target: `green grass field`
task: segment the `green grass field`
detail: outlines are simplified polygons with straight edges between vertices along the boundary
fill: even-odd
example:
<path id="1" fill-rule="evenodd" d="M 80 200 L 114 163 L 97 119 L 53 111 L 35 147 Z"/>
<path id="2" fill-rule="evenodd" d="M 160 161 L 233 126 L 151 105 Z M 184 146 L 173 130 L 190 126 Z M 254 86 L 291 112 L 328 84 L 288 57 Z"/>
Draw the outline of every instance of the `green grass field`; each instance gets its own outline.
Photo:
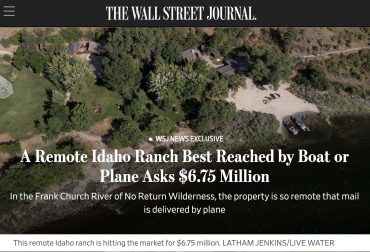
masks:
<path id="1" fill-rule="evenodd" d="M 44 78 L 34 74 L 27 69 L 24 69 L 19 72 L 16 79 L 13 84 L 13 89 L 14 91 L 13 95 L 6 99 L 0 101 L 0 133 L 9 133 L 17 139 L 22 139 L 27 135 L 31 135 L 37 131 L 34 126 L 34 121 L 43 115 L 43 104 L 46 96 L 45 89 L 53 89 L 53 85 Z M 8 65 L 0 65 L 0 74 L 9 80 L 12 72 L 12 66 Z"/>
<path id="2" fill-rule="evenodd" d="M 93 116 L 96 121 L 104 120 L 103 119 L 109 116 L 113 118 L 122 116 L 122 112 L 118 108 L 117 104 L 122 104 L 122 98 L 115 92 L 113 92 L 101 86 L 92 85 L 86 89 L 83 93 L 75 95 L 72 94 L 72 99 L 81 102 L 91 105 L 95 103 L 101 105 L 102 109 L 101 113 Z"/>
<path id="3" fill-rule="evenodd" d="M 15 138 L 19 140 L 20 139 L 26 138 L 38 132 L 35 128 L 34 121 L 41 119 L 44 113 L 43 105 L 46 98 L 46 89 L 54 89 L 54 86 L 47 80 L 43 77 L 35 74 L 27 69 L 19 71 L 16 79 L 13 84 L 14 94 L 8 98 L 0 101 L 0 134 L 5 133 L 9 133 Z M 117 108 L 117 104 L 121 104 L 121 99 L 119 95 L 104 88 L 95 85 L 94 84 L 82 93 L 71 97 L 76 99 L 75 100 L 89 104 L 95 102 L 102 105 L 102 113 L 95 116 L 95 120 L 98 121 L 103 119 L 108 116 L 116 117 L 121 114 Z M 0 64 L 0 75 L 9 80 L 12 72 L 12 66 Z"/>

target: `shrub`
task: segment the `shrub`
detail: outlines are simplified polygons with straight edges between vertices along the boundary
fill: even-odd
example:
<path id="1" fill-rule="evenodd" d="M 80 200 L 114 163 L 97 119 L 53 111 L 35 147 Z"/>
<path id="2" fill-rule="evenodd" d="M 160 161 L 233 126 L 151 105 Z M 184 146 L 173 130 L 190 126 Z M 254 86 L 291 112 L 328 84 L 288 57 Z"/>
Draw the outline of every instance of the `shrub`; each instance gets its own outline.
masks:
<path id="1" fill-rule="evenodd" d="M 347 96 L 343 96 L 335 93 L 331 91 L 325 92 L 320 92 L 316 89 L 309 86 L 294 84 L 291 86 L 291 90 L 298 95 L 303 97 L 309 102 L 317 104 L 320 108 L 320 110 L 326 114 L 342 114 L 359 113 L 370 114 L 370 107 L 364 100 L 357 97 Z"/>
<path id="2" fill-rule="evenodd" d="M 20 32 L 17 32 L 17 33 L 8 38 L 4 39 L 2 39 L 0 40 L 0 44 L 4 46 L 6 48 L 12 45 L 19 45 L 20 43 Z"/>
<path id="3" fill-rule="evenodd" d="M 166 117 L 161 116 L 157 116 L 152 119 L 145 130 L 149 136 L 163 135 L 167 135 L 173 133 L 177 128 L 175 122 L 170 119 Z"/>
<path id="4" fill-rule="evenodd" d="M 313 68 L 308 68 L 301 70 L 294 79 L 295 83 L 299 84 L 300 85 L 310 86 L 318 90 L 322 91 L 327 90 L 331 87 L 331 83 L 326 76 L 326 75 L 321 69 Z"/>
<path id="5" fill-rule="evenodd" d="M 204 102 L 200 108 L 197 120 L 196 130 L 200 133 L 205 133 L 217 127 L 221 124 L 230 122 L 236 114 L 236 109 L 234 104 L 229 103 L 225 101 L 209 100 L 211 101 Z"/>
<path id="6" fill-rule="evenodd" d="M 180 44 L 176 41 L 170 40 L 165 46 L 162 51 L 162 56 L 168 64 L 177 63 L 181 61 L 181 51 L 182 49 Z"/>
<path id="7" fill-rule="evenodd" d="M 135 147 L 137 147 L 143 141 L 144 137 L 144 136 L 141 131 L 140 132 L 139 126 L 136 122 L 132 121 L 127 121 L 123 119 L 117 119 L 119 120 L 115 120 L 112 124 L 112 128 L 108 133 L 106 136 L 106 142 L 109 147 L 112 148 Z"/>
<path id="8" fill-rule="evenodd" d="M 67 28 L 63 28 L 60 30 L 60 34 L 66 42 L 76 42 L 80 40 L 83 36 L 83 34 L 81 30 L 79 28 L 75 27 L 71 27 Z"/>
<path id="9" fill-rule="evenodd" d="M 291 76 L 293 69 L 293 63 L 292 59 L 285 54 L 273 48 L 267 47 L 259 47 L 255 48 L 249 47 L 246 52 L 254 63 L 251 68 L 250 75 L 256 83 L 264 85 L 269 84 L 277 85 L 281 80 L 287 80 Z"/>
<path id="10" fill-rule="evenodd" d="M 91 125 L 93 123 L 92 110 L 90 107 L 85 104 L 78 104 L 72 109 L 71 114 L 71 119 L 70 117 L 72 128 L 76 130 L 87 130 Z"/>
<path id="11" fill-rule="evenodd" d="M 20 46 L 15 53 L 13 59 L 13 65 L 19 70 L 23 68 L 24 67 L 29 67 L 34 71 L 32 72 L 38 73 L 43 72 L 45 64 L 46 64 L 47 60 L 47 56 L 42 53 L 35 50 Z"/>
<path id="12" fill-rule="evenodd" d="M 68 180 L 74 180 L 83 178 L 82 165 L 79 163 L 49 163 L 45 164 L 35 163 L 30 164 L 18 163 L 9 167 L 0 178 L 0 201 L 4 203 L 9 201 L 9 192 L 15 193 L 33 193 L 45 189 L 51 185 L 60 184 Z"/>
<path id="13" fill-rule="evenodd" d="M 61 139 L 60 139 L 58 143 L 56 145 L 56 149 L 57 149 L 59 153 L 67 153 L 65 154 L 73 153 L 77 151 L 81 152 L 80 153 L 84 152 L 84 150 L 83 145 L 72 137 L 65 137 Z"/>
<path id="14" fill-rule="evenodd" d="M 14 155 L 20 153 L 21 149 L 20 143 L 17 141 L 11 141 L 7 142 L 4 142 L 0 143 L 0 152 L 4 152 L 10 154 L 10 155 Z"/>
<path id="15" fill-rule="evenodd" d="M 7 62 L 11 62 L 12 61 L 12 57 L 8 54 L 4 54 L 2 57 L 3 60 Z"/>

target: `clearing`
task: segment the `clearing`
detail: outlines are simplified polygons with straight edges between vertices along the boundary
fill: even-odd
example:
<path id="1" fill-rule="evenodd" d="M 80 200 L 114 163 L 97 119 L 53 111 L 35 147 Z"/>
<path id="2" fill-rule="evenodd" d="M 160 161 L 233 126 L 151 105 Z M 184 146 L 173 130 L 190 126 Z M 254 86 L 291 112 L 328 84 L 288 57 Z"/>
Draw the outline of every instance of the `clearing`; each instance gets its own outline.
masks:
<path id="1" fill-rule="evenodd" d="M 236 93 L 230 92 L 227 101 L 235 103 L 237 109 L 240 110 L 253 111 L 271 114 L 273 114 L 281 125 L 283 118 L 299 112 L 319 112 L 319 110 L 315 104 L 312 104 L 296 96 L 288 91 L 289 85 L 290 84 L 282 83 L 276 91 L 269 87 L 264 86 L 265 90 L 260 89 L 253 83 L 252 79 L 248 78 L 246 80 L 246 88 L 240 88 Z"/>
<path id="2" fill-rule="evenodd" d="M 45 79 L 33 73 L 27 69 L 23 69 L 22 71 L 18 72 L 17 76 L 13 84 L 14 94 L 8 98 L 0 100 L 0 134 L 7 133 L 18 140 L 33 134 L 37 131 L 35 128 L 34 121 L 39 118 L 44 114 L 43 105 L 46 96 L 45 89 L 53 89 L 53 85 Z M 13 67 L 9 65 L 0 65 L 0 75 L 9 80 L 12 74 Z"/>
<path id="3" fill-rule="evenodd" d="M 6 99 L 0 100 L 0 135 L 6 133 L 12 137 L 19 140 L 32 137 L 34 134 L 39 133 L 34 124 L 34 120 L 41 120 L 44 113 L 43 105 L 46 98 L 46 89 L 52 90 L 55 86 L 42 76 L 33 73 L 27 69 L 19 71 L 13 85 L 14 94 Z M 122 99 L 117 93 L 110 91 L 103 87 L 95 85 L 91 85 L 82 94 L 73 96 L 75 100 L 89 104 L 101 104 L 101 112 L 94 116 L 95 122 L 100 121 L 108 117 L 117 117 L 121 114 L 117 105 L 122 103 Z M 0 64 L 0 75 L 9 80 L 12 74 L 13 68 L 11 65 L 6 65 Z"/>

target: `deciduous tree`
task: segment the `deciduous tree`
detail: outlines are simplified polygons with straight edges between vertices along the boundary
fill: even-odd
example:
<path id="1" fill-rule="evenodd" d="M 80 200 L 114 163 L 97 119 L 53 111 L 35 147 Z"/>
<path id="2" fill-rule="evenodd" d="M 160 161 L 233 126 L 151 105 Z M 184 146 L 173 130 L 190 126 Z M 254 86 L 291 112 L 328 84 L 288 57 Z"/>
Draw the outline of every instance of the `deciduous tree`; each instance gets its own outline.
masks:
<path id="1" fill-rule="evenodd" d="M 92 111 L 91 107 L 85 104 L 81 103 L 75 106 L 71 111 L 71 116 L 70 121 L 71 119 L 72 128 L 76 130 L 87 130 L 91 125 L 93 122 Z"/>
<path id="2" fill-rule="evenodd" d="M 70 57 L 64 54 L 55 56 L 49 64 L 47 64 L 46 71 L 47 76 L 54 85 L 61 90 L 65 92 L 65 97 L 64 104 L 66 105 L 70 99 L 72 92 L 78 93 L 91 84 L 95 83 L 96 79 L 93 66 L 89 62 L 76 58 Z"/>
<path id="3" fill-rule="evenodd" d="M 155 116 L 150 122 L 145 130 L 149 136 L 164 135 L 168 135 L 176 131 L 177 128 L 175 122 L 174 122 L 170 119 L 166 117 L 160 116 Z"/>
<path id="4" fill-rule="evenodd" d="M 117 91 L 122 94 L 130 95 L 140 84 L 142 76 L 140 70 L 140 65 L 139 61 L 134 59 L 131 55 L 125 52 L 118 53 L 110 54 L 103 59 L 104 75 L 104 82 L 106 87 L 113 90 Z"/>
<path id="5" fill-rule="evenodd" d="M 108 146 L 111 148 L 120 148 L 132 146 L 133 147 L 137 147 L 143 141 L 144 137 L 144 136 L 141 131 L 140 132 L 139 126 L 136 122 L 132 121 L 127 121 L 123 119 L 119 119 L 114 122 L 115 125 L 111 129 L 106 137 L 106 141 Z"/>
<path id="6" fill-rule="evenodd" d="M 203 103 L 200 108 L 199 113 L 197 119 L 196 130 L 200 133 L 205 133 L 217 127 L 222 123 L 226 123 L 233 119 L 236 114 L 236 110 L 235 105 L 222 100 L 219 101 L 215 100 L 210 100 Z"/>
<path id="7" fill-rule="evenodd" d="M 168 42 L 167 42 L 165 46 L 162 51 L 162 56 L 167 63 L 170 64 L 177 63 L 181 61 L 181 45 L 176 41 L 172 40 Z"/>

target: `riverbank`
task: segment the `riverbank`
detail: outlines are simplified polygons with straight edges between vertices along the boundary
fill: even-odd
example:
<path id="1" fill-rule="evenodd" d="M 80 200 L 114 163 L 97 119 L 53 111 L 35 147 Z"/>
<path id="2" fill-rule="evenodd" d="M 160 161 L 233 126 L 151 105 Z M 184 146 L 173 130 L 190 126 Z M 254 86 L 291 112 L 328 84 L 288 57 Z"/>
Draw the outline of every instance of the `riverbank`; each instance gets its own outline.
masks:
<path id="1" fill-rule="evenodd" d="M 314 124 L 313 131 L 308 134 L 301 134 L 297 137 L 286 136 L 289 142 L 285 142 L 277 130 L 279 125 L 274 115 L 257 112 L 252 112 L 240 110 L 234 120 L 230 123 L 223 125 L 211 133 L 225 136 L 225 143 L 206 143 L 194 146 L 192 147 L 200 152 L 207 150 L 213 151 L 215 148 L 232 149 L 236 151 L 240 148 L 272 148 L 285 146 L 289 143 L 290 148 L 326 141 L 334 134 L 335 135 L 338 129 L 330 126 L 319 116 L 315 112 L 313 117 L 308 117 L 308 126 Z M 102 206 L 99 202 L 86 201 L 82 202 L 56 202 L 41 202 L 32 206 L 26 205 L 22 205 L 1 221 L 3 227 L 0 232 L 5 233 L 11 233 L 15 232 L 20 233 L 32 230 L 39 230 L 39 225 L 44 222 L 43 227 L 51 225 L 52 228 L 54 223 L 64 222 L 63 220 L 80 216 L 97 208 L 110 213 L 113 209 L 113 215 L 116 216 L 116 210 L 119 212 L 126 212 L 125 208 L 117 210 L 115 206 L 110 204 Z M 128 183 L 120 184 L 102 184 L 98 182 L 99 169 L 109 169 L 113 168 L 118 172 L 129 172 L 142 173 L 147 169 L 154 171 L 161 169 L 177 169 L 184 166 L 172 164 L 137 164 L 133 163 L 127 164 L 115 164 L 105 163 L 98 166 L 89 165 L 84 168 L 84 173 L 89 173 L 88 178 L 81 181 L 72 181 L 54 191 L 81 192 L 87 192 L 91 191 L 102 192 L 110 192 L 116 190 L 121 190 L 126 191 L 133 187 L 139 190 L 147 188 L 149 191 L 153 186 L 144 184 L 134 185 Z M 167 188 L 162 183 L 155 186 L 159 190 L 164 190 Z M 94 146 L 90 142 L 88 146 Z M 133 149 L 125 150 L 129 152 Z M 150 145 L 152 149 L 155 146 Z"/>
<path id="2" fill-rule="evenodd" d="M 255 112 L 239 111 L 234 122 L 223 125 L 212 134 L 225 135 L 225 141 L 221 143 L 201 143 L 191 146 L 184 147 L 178 146 L 161 146 L 176 149 L 181 148 L 192 148 L 194 152 L 212 151 L 216 148 L 227 149 L 231 149 L 247 145 L 251 147 L 257 147 L 269 145 L 274 146 L 281 143 L 282 137 L 277 132 L 278 122 L 270 115 Z M 84 201 L 78 202 L 58 201 L 53 202 L 34 202 L 30 204 L 19 202 L 19 206 L 9 213 L 3 215 L 0 219 L 0 233 L 11 233 L 15 232 L 20 233 L 37 228 L 40 223 L 54 222 L 67 216 L 71 216 L 84 211 L 97 205 L 100 202 Z M 92 191 L 101 192 L 108 192 L 131 185 L 130 183 L 99 183 L 100 169 L 113 169 L 118 173 L 135 173 L 142 175 L 148 169 L 154 172 L 163 169 L 169 170 L 174 169 L 183 168 L 185 164 L 167 163 L 150 163 L 146 164 L 134 163 L 102 163 L 98 164 L 86 164 L 82 170 L 86 177 L 82 180 L 72 181 L 68 183 L 48 189 L 47 191 L 54 192 L 61 192 L 80 193 Z M 78 134 L 74 136 L 81 140 L 85 139 L 84 144 L 94 148 L 106 148 L 97 144 L 95 140 L 101 141 L 100 137 L 93 138 L 89 137 L 87 142 L 85 135 Z M 155 147 L 150 143 L 140 147 L 149 152 L 154 151 Z M 121 151 L 124 153 L 133 153 L 133 148 L 128 148 Z"/>
<path id="3" fill-rule="evenodd" d="M 289 89 L 292 93 L 312 103 L 316 104 L 322 114 L 328 117 L 331 116 L 338 116 L 359 114 L 360 115 L 370 115 L 370 101 L 356 95 L 351 95 L 347 94 L 345 95 L 336 93 L 332 90 L 326 91 L 320 91 L 311 87 L 302 85 L 292 84 Z"/>
<path id="4" fill-rule="evenodd" d="M 213 215 L 198 217 L 187 215 L 149 215 L 143 213 L 143 206 L 165 205 L 178 206 L 190 204 L 186 202 L 142 201 L 122 201 L 110 206 L 100 205 L 86 210 L 75 215 L 71 215 L 60 220 L 45 224 L 31 232 L 33 233 L 165 233 L 282 233 L 292 232 L 299 233 L 339 233 L 345 231 L 349 233 L 368 232 L 368 227 L 364 226 L 363 221 L 369 217 L 359 214 L 358 209 L 364 211 L 370 207 L 369 199 L 364 193 L 361 201 L 355 202 L 321 202 L 303 201 L 298 203 L 290 202 L 271 202 L 267 204 L 262 202 L 251 203 L 205 202 L 191 202 L 198 206 L 212 204 L 225 207 L 227 211 L 225 215 Z M 270 173 L 272 181 L 265 185 L 223 184 L 191 184 L 183 185 L 174 183 L 164 184 L 147 184 L 139 183 L 120 188 L 121 191 L 134 193 L 141 192 L 164 193 L 168 192 L 211 193 L 223 192 L 228 193 L 247 193 L 272 191 L 278 193 L 341 191 L 349 192 L 356 191 L 365 193 L 370 183 L 366 177 L 370 172 L 362 165 L 368 161 L 367 152 L 370 141 L 367 131 L 370 126 L 370 118 L 357 116 L 351 117 L 332 117 L 333 126 L 329 126 L 320 116 L 314 116 L 306 119 L 315 126 L 310 135 L 301 135 L 292 139 L 291 145 L 285 147 L 285 152 L 292 152 L 297 148 L 307 149 L 311 152 L 320 152 L 327 150 L 333 153 L 347 153 L 351 155 L 350 163 L 341 165 L 336 164 L 312 165 L 295 164 L 288 168 L 281 167 L 276 164 L 256 166 L 252 166 L 248 168 Z M 244 164 L 227 164 L 217 165 L 211 164 L 198 166 L 203 169 L 234 169 L 245 168 Z M 139 168 L 134 166 L 133 170 Z"/>

